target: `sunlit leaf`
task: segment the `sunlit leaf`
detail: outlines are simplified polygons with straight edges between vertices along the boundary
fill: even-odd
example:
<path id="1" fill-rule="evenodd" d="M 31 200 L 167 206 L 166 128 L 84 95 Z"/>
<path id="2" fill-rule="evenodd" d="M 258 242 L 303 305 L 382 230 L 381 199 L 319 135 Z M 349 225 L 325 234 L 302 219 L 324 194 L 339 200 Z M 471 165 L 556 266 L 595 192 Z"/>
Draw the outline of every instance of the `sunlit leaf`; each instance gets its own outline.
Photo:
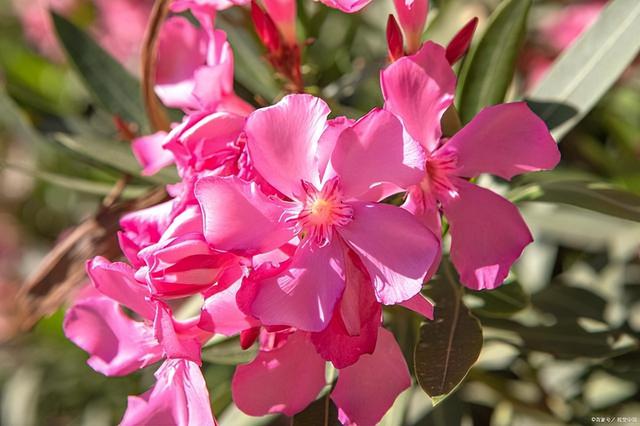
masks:
<path id="1" fill-rule="evenodd" d="M 254 347 L 243 350 L 240 345 L 238 338 L 230 338 L 204 348 L 202 352 L 202 360 L 216 364 L 229 365 L 235 365 L 249 362 L 256 356 L 257 348 Z"/>
<path id="2" fill-rule="evenodd" d="M 530 184 L 517 188 L 508 196 L 513 202 L 526 201 L 535 201 L 566 204 L 629 220 L 640 221 L 640 196 L 607 183 L 579 180 L 555 181 L 551 180 Z"/>
<path id="3" fill-rule="evenodd" d="M 419 341 L 415 348 L 414 359 L 416 377 L 420 385 L 431 398 L 435 404 L 442 401 L 459 385 L 479 356 L 483 341 L 482 330 L 479 322 L 462 302 L 462 286 L 454 275 L 453 268 L 447 261 L 443 261 L 440 273 L 426 288 L 425 294 L 435 302 L 435 320 L 424 322 L 421 327 Z"/>
<path id="4" fill-rule="evenodd" d="M 502 102 L 515 72 L 516 62 L 524 39 L 528 14 L 532 0 L 504 0 L 492 14 L 486 29 L 479 42 L 470 52 L 461 74 L 459 92 L 459 112 L 463 123 L 467 123 L 484 107 Z"/>
<path id="5" fill-rule="evenodd" d="M 532 92 L 529 97 L 531 107 L 550 127 L 556 139 L 560 140 L 570 130 L 574 127 L 616 81 L 640 51 L 640 3 L 636 0 L 614 0 L 609 2 L 596 22 L 567 50 L 562 54 L 539 84 Z"/>
<path id="6" fill-rule="evenodd" d="M 520 284 L 516 280 L 501 286 L 493 290 L 487 291 L 468 291 L 467 296 L 480 301 L 481 305 L 472 309 L 474 313 L 488 316 L 499 317 L 509 316 L 520 311 L 529 305 L 529 300 L 528 296 Z"/>
<path id="7" fill-rule="evenodd" d="M 140 174 L 141 168 L 134 156 L 128 144 L 122 142 L 102 140 L 98 138 L 84 137 L 82 139 L 61 133 L 54 134 L 54 139 L 67 148 L 79 154 L 96 162 L 136 176 Z M 152 176 L 144 176 L 143 179 L 156 183 L 163 184 L 176 182 L 178 178 L 174 170 L 167 168 Z"/>
<path id="8" fill-rule="evenodd" d="M 77 69 L 80 76 L 89 90 L 102 105 L 111 113 L 120 117 L 126 121 L 135 123 L 146 128 L 146 118 L 141 100 L 141 90 L 139 82 L 105 51 L 88 35 L 77 26 L 60 15 L 52 12 L 52 18 L 58 37 L 68 54 L 69 59 Z"/>

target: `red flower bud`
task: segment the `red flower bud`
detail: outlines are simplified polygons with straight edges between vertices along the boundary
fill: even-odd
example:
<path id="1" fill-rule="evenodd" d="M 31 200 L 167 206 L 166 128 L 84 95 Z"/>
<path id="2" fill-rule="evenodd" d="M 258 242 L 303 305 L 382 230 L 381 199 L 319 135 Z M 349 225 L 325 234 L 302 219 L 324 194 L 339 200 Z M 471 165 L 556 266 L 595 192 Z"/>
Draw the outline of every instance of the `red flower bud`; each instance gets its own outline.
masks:
<path id="1" fill-rule="evenodd" d="M 272 55 L 280 49 L 281 43 L 281 36 L 275 24 L 270 16 L 253 0 L 251 7 L 251 14 L 256 32 L 262 43 Z"/>
<path id="2" fill-rule="evenodd" d="M 258 337 L 260 332 L 260 327 L 254 327 L 242 331 L 240 334 L 240 344 L 242 349 L 245 350 L 252 346 Z"/>
<path id="3" fill-rule="evenodd" d="M 459 61 L 467 51 L 471 43 L 479 18 L 475 17 L 468 22 L 452 39 L 447 46 L 446 51 L 446 57 L 449 63 L 452 65 Z"/>
<path id="4" fill-rule="evenodd" d="M 389 57 L 392 62 L 395 61 L 404 56 L 403 42 L 403 38 L 402 33 L 398 24 L 393 15 L 390 14 L 387 23 L 386 34 L 388 47 Z"/>

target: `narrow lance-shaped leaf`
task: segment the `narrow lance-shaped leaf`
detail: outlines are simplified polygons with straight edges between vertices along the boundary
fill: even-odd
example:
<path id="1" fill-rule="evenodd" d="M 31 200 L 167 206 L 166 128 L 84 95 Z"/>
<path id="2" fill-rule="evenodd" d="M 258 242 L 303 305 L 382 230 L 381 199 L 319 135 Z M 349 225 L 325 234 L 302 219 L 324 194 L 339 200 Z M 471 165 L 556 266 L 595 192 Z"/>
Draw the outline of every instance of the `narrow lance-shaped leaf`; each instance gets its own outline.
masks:
<path id="1" fill-rule="evenodd" d="M 640 221 L 640 196 L 607 183 L 581 180 L 570 180 L 566 181 L 544 181 L 523 186 L 516 189 L 507 197 L 514 202 L 523 201 L 535 201 L 566 204 L 629 220 Z"/>
<path id="2" fill-rule="evenodd" d="M 550 70 L 529 96 L 528 100 L 531 107 L 550 127 L 555 138 L 559 140 L 564 136 L 584 117 L 615 82 L 638 54 L 640 50 L 640 2 L 636 0 L 614 0 L 602 11 L 598 19 L 554 64 Z"/>
<path id="3" fill-rule="evenodd" d="M 481 302 L 480 306 L 471 308 L 475 314 L 493 317 L 508 317 L 526 308 L 529 304 L 529 298 L 520 284 L 516 280 L 505 284 L 493 290 L 477 291 L 467 291 L 466 297 Z"/>
<path id="4" fill-rule="evenodd" d="M 141 91 L 139 82 L 105 51 L 87 34 L 74 24 L 58 14 L 52 12 L 52 17 L 55 29 L 59 39 L 66 51 L 69 59 L 75 67 L 89 90 L 102 105 L 111 113 L 129 122 L 135 123 L 146 129 L 146 120 L 140 95 Z"/>
<path id="5" fill-rule="evenodd" d="M 527 18 L 532 0 L 504 0 L 491 16 L 489 23 L 480 41 L 472 50 L 462 70 L 458 94 L 460 115 L 463 123 L 467 123 L 484 107 L 502 102 L 513 77 L 518 56 L 525 35 Z"/>
<path id="6" fill-rule="evenodd" d="M 435 302 L 435 319 L 424 323 L 421 327 L 419 340 L 414 353 L 415 372 L 419 384 L 432 399 L 434 404 L 438 403 L 448 396 L 461 382 L 477 359 L 481 351 L 483 340 L 482 330 L 479 322 L 462 302 L 462 287 L 454 275 L 453 268 L 449 262 L 444 259 L 439 275 L 426 287 L 426 295 Z"/>

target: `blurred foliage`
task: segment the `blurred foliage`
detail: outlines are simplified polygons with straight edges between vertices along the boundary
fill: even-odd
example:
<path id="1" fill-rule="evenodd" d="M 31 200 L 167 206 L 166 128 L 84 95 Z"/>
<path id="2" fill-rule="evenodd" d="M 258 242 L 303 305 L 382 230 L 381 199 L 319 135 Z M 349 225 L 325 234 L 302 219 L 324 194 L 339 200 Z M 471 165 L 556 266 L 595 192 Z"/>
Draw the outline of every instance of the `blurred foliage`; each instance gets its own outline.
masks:
<path id="1" fill-rule="evenodd" d="M 435 407 L 417 383 L 401 395 L 383 421 L 383 425 L 453 425 L 592 424 L 592 416 L 640 416 L 640 258 L 640 75 L 637 64 L 630 66 L 610 89 L 603 78 L 592 92 L 586 101 L 579 99 L 571 130 L 563 131 L 561 165 L 556 171 L 525 176 L 510 183 L 483 176 L 479 181 L 517 202 L 537 240 L 525 252 L 506 285 L 492 292 L 472 293 L 457 286 L 460 306 L 481 323 L 484 341 L 479 358 L 468 373 L 464 364 Z M 13 332 L 11 294 L 63 231 L 95 211 L 102 198 L 123 174 L 133 175 L 123 196 L 134 197 L 158 184 L 172 182 L 176 174 L 168 171 L 148 179 L 136 176 L 139 169 L 129 149 L 127 138 L 110 113 L 140 117 L 137 91 L 114 92 L 111 87 L 137 87 L 137 78 L 116 67 L 88 38 L 74 65 L 44 59 L 25 40 L 9 0 L 0 0 L 0 230 L 19 230 L 16 239 L 0 241 L 0 254 L 12 261 L 0 262 L 0 336 L 3 340 Z M 34 331 L 17 337 L 0 347 L 0 423 L 8 425 L 109 425 L 120 419 L 128 396 L 143 393 L 152 383 L 154 366 L 124 378 L 104 378 L 85 365 L 87 355 L 64 338 L 61 330 L 62 310 L 40 322 Z M 303 73 L 308 92 L 326 98 L 334 113 L 355 117 L 382 103 L 378 73 L 386 63 L 385 24 L 392 2 L 376 0 L 361 14 L 347 15 L 307 0 L 299 0 L 299 38 L 308 42 L 303 59 Z M 519 49 L 513 38 L 521 29 L 497 27 L 506 23 L 491 16 L 499 0 L 433 0 L 426 37 L 445 44 L 472 15 L 481 17 L 473 53 L 461 67 L 465 76 L 461 102 L 472 99 L 462 110 L 472 113 L 485 104 L 521 98 L 527 69 L 516 68 L 514 81 L 507 87 L 487 87 L 495 75 L 487 69 L 495 65 L 483 52 L 506 49 L 499 65 L 500 73 L 510 80 Z M 256 106 L 270 103 L 284 94 L 282 78 L 273 74 L 250 24 L 247 11 L 235 7 L 220 14 L 216 25 L 227 31 L 235 55 L 237 92 Z M 205 371 L 215 412 L 222 425 L 289 424 L 283 417 L 248 418 L 231 403 L 230 379 L 234 364 L 246 361 L 251 353 L 238 351 L 235 339 L 212 342 L 204 351 Z M 416 316 L 399 309 L 390 309 L 384 316 L 402 346 L 410 365 L 421 327 Z M 524 45 L 525 50 L 548 15 L 571 1 L 532 1 Z M 332 424 L 336 413 L 323 397 L 295 419 L 295 424 Z M 525 16 L 530 2 L 510 0 L 500 10 Z M 609 55 L 587 74 L 601 76 L 625 61 L 609 64 Z M 537 103 L 536 95 L 562 95 L 548 82 L 545 90 L 529 93 L 533 108 L 549 106 Z M 66 32 L 86 27 L 89 15 L 72 18 Z M 612 39 L 614 50 L 632 54 L 632 46 Z M 110 67 L 113 72 L 97 73 L 94 60 L 102 67 Z M 447 320 L 446 304 L 440 304 L 440 316 Z M 459 339 L 456 351 L 471 350 Z M 441 272 L 436 279 L 456 279 Z M 103 80 L 88 79 L 92 71 Z M 117 78 L 125 78 L 126 86 L 119 86 Z M 470 364 L 476 356 L 462 356 Z M 123 102 L 114 96 L 131 96 Z M 593 108 L 579 102 L 596 102 Z M 425 369 L 416 363 L 417 375 Z M 428 345 L 418 351 L 435 350 Z"/>

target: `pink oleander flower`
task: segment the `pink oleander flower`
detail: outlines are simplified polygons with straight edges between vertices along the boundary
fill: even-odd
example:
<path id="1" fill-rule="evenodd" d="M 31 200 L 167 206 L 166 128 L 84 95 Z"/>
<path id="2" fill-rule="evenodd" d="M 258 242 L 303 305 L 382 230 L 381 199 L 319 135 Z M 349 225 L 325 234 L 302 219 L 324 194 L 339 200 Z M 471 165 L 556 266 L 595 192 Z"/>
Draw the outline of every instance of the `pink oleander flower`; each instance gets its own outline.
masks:
<path id="1" fill-rule="evenodd" d="M 260 352 L 251 363 L 238 366 L 232 381 L 233 399 L 239 408 L 250 415 L 259 416 L 271 413 L 283 413 L 291 416 L 301 411 L 315 399 L 326 384 L 325 373 L 325 361 L 317 353 L 308 333 L 287 329 L 271 332 L 262 332 L 260 340 Z M 406 362 L 392 334 L 383 328 L 376 327 L 377 341 L 373 353 L 361 356 L 355 364 L 338 370 L 338 378 L 330 396 L 337 407 L 340 423 L 347 425 L 372 425 L 377 423 L 391 406 L 398 395 L 412 384 Z M 258 389 L 278 389 L 278 392 L 262 392 Z"/>
<path id="2" fill-rule="evenodd" d="M 495 288 L 504 281 L 512 264 L 532 240 L 531 234 L 516 207 L 502 197 L 468 181 L 482 173 L 489 173 L 507 180 L 521 173 L 554 168 L 560 158 L 559 151 L 545 124 L 522 102 L 498 105 L 486 108 L 461 130 L 449 139 L 443 139 L 439 121 L 452 103 L 455 90 L 455 78 L 443 48 L 428 41 L 417 54 L 398 60 L 380 73 L 386 109 L 400 118 L 406 131 L 406 138 L 419 142 L 425 154 L 424 174 L 409 186 L 405 208 L 419 217 L 437 235 L 442 234 L 439 214 L 442 210 L 450 226 L 451 240 L 451 260 L 459 271 L 461 282 L 467 287 L 478 290 Z"/>
<path id="3" fill-rule="evenodd" d="M 209 14 L 196 14 L 201 26 L 197 29 L 186 18 L 179 16 L 170 17 L 163 25 L 158 42 L 158 54 L 156 70 L 156 93 L 165 105 L 182 109 L 190 113 L 201 112 L 228 111 L 241 115 L 246 115 L 254 109 L 235 94 L 233 88 L 234 61 L 233 54 L 224 31 L 213 29 L 213 16 Z"/>
<path id="4" fill-rule="evenodd" d="M 391 113 L 375 109 L 355 123 L 343 119 L 327 122 L 328 107 L 322 100 L 308 95 L 289 95 L 274 106 L 257 110 L 248 117 L 245 129 L 249 154 L 254 168 L 281 196 L 269 196 L 261 192 L 255 184 L 232 177 L 204 177 L 196 183 L 195 194 L 202 208 L 205 238 L 215 248 L 239 253 L 255 254 L 275 249 L 290 241 L 297 245 L 294 254 L 276 274 L 259 282 L 249 311 L 265 325 L 287 325 L 310 331 L 321 331 L 328 326 L 335 306 L 345 290 L 346 272 L 345 258 L 353 251 L 368 273 L 378 301 L 385 304 L 402 303 L 418 294 L 439 249 L 436 237 L 405 210 L 377 201 L 400 190 L 406 184 L 421 179 L 424 156 L 415 142 L 402 138 L 402 125 Z"/>
<path id="5" fill-rule="evenodd" d="M 407 49 L 408 53 L 415 53 L 419 48 L 421 44 L 421 40 L 427 18 L 429 7 L 429 0 L 394 0 L 394 4 L 400 25 L 403 30 L 405 38 L 407 42 Z"/>

